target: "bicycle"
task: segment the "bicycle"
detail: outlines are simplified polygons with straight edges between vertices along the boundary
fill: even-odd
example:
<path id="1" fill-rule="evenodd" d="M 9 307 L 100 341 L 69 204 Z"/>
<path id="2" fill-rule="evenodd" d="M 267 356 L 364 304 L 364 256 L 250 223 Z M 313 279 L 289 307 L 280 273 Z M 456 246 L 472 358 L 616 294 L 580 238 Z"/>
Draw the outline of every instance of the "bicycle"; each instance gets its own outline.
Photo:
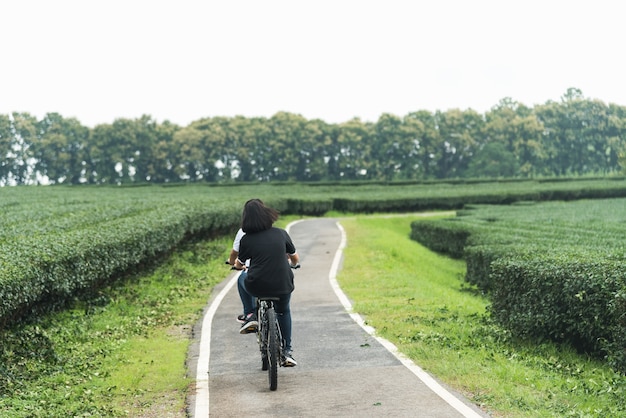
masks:
<path id="1" fill-rule="evenodd" d="M 283 366 L 282 362 L 284 349 L 284 343 L 274 303 L 280 299 L 279 297 L 269 296 L 256 297 L 258 326 L 256 332 L 257 340 L 261 354 L 262 368 L 263 371 L 268 371 L 269 387 L 271 391 L 277 390 L 278 382 L 278 368 Z M 299 263 L 290 267 L 293 269 L 297 269 L 301 267 Z"/>

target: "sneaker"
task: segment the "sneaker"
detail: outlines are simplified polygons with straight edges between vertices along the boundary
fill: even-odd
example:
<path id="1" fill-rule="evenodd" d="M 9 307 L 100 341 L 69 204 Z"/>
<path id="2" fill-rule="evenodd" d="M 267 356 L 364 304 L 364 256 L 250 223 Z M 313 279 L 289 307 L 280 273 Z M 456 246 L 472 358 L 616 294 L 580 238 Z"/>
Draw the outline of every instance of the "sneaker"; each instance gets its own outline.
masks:
<path id="1" fill-rule="evenodd" d="M 245 314 L 241 314 L 237 316 L 237 321 L 241 323 L 244 323 L 245 321 L 246 316 Z"/>
<path id="2" fill-rule="evenodd" d="M 297 363 L 290 352 L 286 352 L 282 359 L 281 365 L 284 367 L 293 367 L 297 365 Z"/>
<path id="3" fill-rule="evenodd" d="M 244 322 L 240 329 L 239 333 L 241 334 L 245 334 L 252 333 L 256 332 L 258 328 L 258 323 L 255 313 L 250 313 L 252 314 L 249 314 L 245 317 Z"/>

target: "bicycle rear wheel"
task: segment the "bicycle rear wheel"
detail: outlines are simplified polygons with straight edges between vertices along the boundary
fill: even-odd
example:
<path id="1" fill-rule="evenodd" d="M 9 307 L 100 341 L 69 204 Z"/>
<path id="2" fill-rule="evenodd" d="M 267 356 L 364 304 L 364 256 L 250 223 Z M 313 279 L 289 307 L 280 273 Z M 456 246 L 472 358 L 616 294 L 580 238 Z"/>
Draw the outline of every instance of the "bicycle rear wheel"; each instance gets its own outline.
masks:
<path id="1" fill-rule="evenodd" d="M 270 308 L 266 311 L 268 323 L 268 344 L 267 346 L 268 350 L 267 354 L 270 391 L 271 389 L 273 391 L 277 389 L 278 377 L 278 370 L 280 359 L 280 336 L 278 328 L 278 324 L 276 314 L 274 308 Z"/>

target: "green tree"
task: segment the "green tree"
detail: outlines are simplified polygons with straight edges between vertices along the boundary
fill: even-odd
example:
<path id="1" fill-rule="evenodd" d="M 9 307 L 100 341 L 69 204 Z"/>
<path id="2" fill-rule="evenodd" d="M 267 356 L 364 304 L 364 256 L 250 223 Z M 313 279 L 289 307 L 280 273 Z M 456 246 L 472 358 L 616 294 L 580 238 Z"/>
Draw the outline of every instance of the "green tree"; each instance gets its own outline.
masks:
<path id="1" fill-rule="evenodd" d="M 12 124 L 9 116 L 0 114 L 0 186 L 8 183 L 13 163 L 12 153 L 14 137 L 12 131 Z"/>
<path id="2" fill-rule="evenodd" d="M 149 181 L 155 173 L 154 169 L 155 163 L 154 164 L 156 146 L 158 139 L 158 123 L 148 115 L 143 115 L 141 118 L 133 120 L 116 120 L 113 125 L 115 129 L 120 122 L 125 135 L 118 140 L 123 141 L 128 141 L 128 150 L 129 154 L 125 156 L 126 165 L 129 167 L 129 176 L 132 181 L 145 182 Z"/>
<path id="3" fill-rule="evenodd" d="M 626 107 L 613 104 L 609 104 L 608 109 L 608 116 L 606 132 L 606 147 L 604 151 L 607 167 L 618 172 L 626 169 L 626 161 L 624 161 L 624 154 L 626 151 Z"/>
<path id="4" fill-rule="evenodd" d="M 401 166 L 402 157 L 401 152 L 402 134 L 401 129 L 402 121 L 399 117 L 386 113 L 380 116 L 376 123 L 374 128 L 375 138 L 371 145 L 371 156 L 373 163 L 373 174 L 376 179 L 389 181 L 394 179 L 396 172 Z"/>
<path id="5" fill-rule="evenodd" d="M 173 145 L 176 152 L 172 162 L 173 170 L 181 180 L 194 182 L 205 179 L 214 175 L 213 170 L 214 167 L 210 167 L 214 162 L 210 163 L 211 158 L 207 153 L 206 138 L 209 134 L 205 133 L 210 125 L 210 119 L 204 119 L 194 122 L 190 125 L 175 132 L 173 138 Z"/>
<path id="6" fill-rule="evenodd" d="M 537 119 L 531 109 L 508 98 L 504 98 L 485 115 L 485 133 L 488 143 L 496 142 L 504 145 L 506 150 L 514 154 L 517 161 L 516 166 L 520 167 L 517 174 L 528 177 L 537 174 L 544 174 L 544 166 L 545 152 L 542 147 L 543 126 Z"/>
<path id="7" fill-rule="evenodd" d="M 535 107 L 535 112 L 545 128 L 543 141 L 546 152 L 551 175 L 577 175 L 593 173 L 606 173 L 618 170 L 617 164 L 619 144 L 624 138 L 620 118 L 612 117 L 611 110 L 617 109 L 608 107 L 601 101 L 585 99 L 579 89 L 570 88 L 562 98 L 561 103 L 551 102 Z"/>
<path id="8" fill-rule="evenodd" d="M 242 151 L 247 157 L 241 160 L 239 180 L 246 181 L 266 181 L 270 179 L 272 174 L 270 168 L 274 159 L 273 152 L 270 146 L 272 135 L 272 129 L 267 118 L 257 117 L 252 119 L 249 127 L 250 133 L 246 134 L 251 137 L 244 144 L 245 151 Z"/>
<path id="9" fill-rule="evenodd" d="M 224 119 L 223 124 L 226 134 L 226 141 L 223 145 L 223 150 L 220 157 L 220 162 L 224 165 L 223 180 L 228 181 L 234 180 L 249 181 L 256 180 L 254 172 L 255 166 L 254 156 L 259 145 L 258 140 L 258 134 L 264 131 L 263 118 L 254 118 L 250 119 L 242 116 L 237 116 L 233 118 Z"/>
<path id="10" fill-rule="evenodd" d="M 399 159 L 399 166 L 396 175 L 396 179 L 423 179 L 427 177 L 428 165 L 428 158 L 424 158 L 432 133 L 420 118 L 415 117 L 415 114 L 410 114 L 402 119 L 400 142 L 398 148 L 400 152 Z"/>
<path id="11" fill-rule="evenodd" d="M 422 122 L 414 118 L 408 118 L 402 119 L 392 114 L 382 114 L 375 126 L 375 141 L 371 144 L 372 160 L 376 162 L 375 166 L 375 177 L 382 180 L 407 179 L 419 177 L 419 163 L 420 141 L 424 128 Z"/>
<path id="12" fill-rule="evenodd" d="M 302 127 L 302 133 L 299 139 L 299 149 L 298 164 L 296 178 L 299 181 L 319 181 L 329 178 L 328 169 L 329 153 L 335 132 L 328 124 L 316 118 L 315 120 L 305 121 Z"/>
<path id="13" fill-rule="evenodd" d="M 327 166 L 329 179 L 336 180 L 342 180 L 367 179 L 372 178 L 374 171 L 374 163 L 371 153 L 371 148 L 374 141 L 374 124 L 367 122 L 362 122 L 358 117 L 339 125 L 337 133 L 331 136 L 331 142 L 329 145 Z"/>
<path id="14" fill-rule="evenodd" d="M 176 182 L 180 180 L 174 169 L 177 151 L 174 142 L 174 136 L 177 131 L 181 129 L 179 126 L 168 121 L 156 126 L 156 139 L 154 143 L 153 156 L 153 160 L 148 166 L 148 175 L 151 182 L 157 183 Z"/>
<path id="15" fill-rule="evenodd" d="M 473 157 L 464 176 L 470 178 L 488 177 L 492 178 L 501 177 L 513 177 L 519 172 L 519 166 L 515 155 L 511 151 L 507 149 L 504 143 L 500 142 L 491 142 L 486 144 L 480 149 L 476 153 Z"/>
<path id="16" fill-rule="evenodd" d="M 621 168 L 621 173 L 625 175 L 626 175 L 626 149 L 623 150 L 618 153 L 618 161 Z"/>
<path id="17" fill-rule="evenodd" d="M 416 157 L 418 166 L 417 169 L 419 173 L 418 178 L 429 179 L 434 178 L 437 172 L 437 168 L 435 158 L 441 142 L 440 136 L 435 117 L 431 112 L 425 111 L 419 111 L 410 113 L 404 118 L 405 124 L 416 124 L 416 130 L 418 134 L 418 141 L 416 145 L 417 153 Z"/>
<path id="18" fill-rule="evenodd" d="M 150 168 L 153 164 L 155 145 L 157 141 L 156 127 L 156 123 L 149 115 L 144 115 L 138 119 L 117 118 L 107 131 L 110 136 L 108 140 L 108 146 L 112 153 L 116 157 L 115 168 L 119 175 L 119 181 L 124 182 L 133 182 L 137 181 L 142 182 L 148 181 L 153 173 Z"/>
<path id="19" fill-rule="evenodd" d="M 268 144 L 269 155 L 270 159 L 265 160 L 267 164 L 265 168 L 269 179 L 283 181 L 298 179 L 298 169 L 302 167 L 301 160 L 307 157 L 300 152 L 302 140 L 301 136 L 306 123 L 306 119 L 300 115 L 284 112 L 278 112 L 269 119 L 268 124 L 271 134 Z"/>
<path id="20" fill-rule="evenodd" d="M 37 127 L 38 123 L 36 118 L 28 113 L 13 112 L 12 115 L 12 127 L 11 131 L 13 136 L 11 143 L 11 153 L 12 161 L 10 173 L 11 180 L 17 184 L 26 184 L 36 180 L 33 178 L 34 174 L 31 145 L 36 141 L 37 135 Z"/>
<path id="21" fill-rule="evenodd" d="M 94 127 L 90 132 L 89 140 L 85 149 L 85 178 L 88 183 L 93 184 L 118 184 L 122 182 L 122 168 L 123 157 L 126 153 L 116 141 L 116 136 L 112 124 L 101 124 Z"/>
<path id="22" fill-rule="evenodd" d="M 73 118 L 65 120 L 59 113 L 47 113 L 38 125 L 38 132 L 32 143 L 32 155 L 36 159 L 35 169 L 41 177 L 46 177 L 51 184 L 66 182 L 70 184 L 79 184 L 84 173 L 84 158 L 83 151 L 89 138 L 89 128 L 82 126 L 79 121 Z"/>
<path id="23" fill-rule="evenodd" d="M 484 140 L 484 121 L 482 116 L 471 109 L 464 111 L 453 109 L 445 112 L 438 111 L 435 115 L 439 132 L 439 143 L 435 153 L 435 159 L 437 166 L 436 178 L 445 178 L 462 177 L 464 172 L 477 149 L 481 146 Z"/>

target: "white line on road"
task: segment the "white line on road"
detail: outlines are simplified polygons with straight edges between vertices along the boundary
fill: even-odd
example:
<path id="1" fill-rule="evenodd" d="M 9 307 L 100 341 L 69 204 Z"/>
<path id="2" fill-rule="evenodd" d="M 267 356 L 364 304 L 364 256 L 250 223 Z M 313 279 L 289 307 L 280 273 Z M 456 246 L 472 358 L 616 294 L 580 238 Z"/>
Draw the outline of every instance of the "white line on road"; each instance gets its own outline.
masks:
<path id="1" fill-rule="evenodd" d="M 351 317 L 356 322 L 369 334 L 379 342 L 429 388 L 465 417 L 470 418 L 480 418 L 481 416 L 460 400 L 444 388 L 433 378 L 410 359 L 398 351 L 397 347 L 389 341 L 381 337 L 376 336 L 374 328 L 365 324 L 365 322 L 360 315 L 352 311 L 352 305 L 348 298 L 341 289 L 336 278 L 344 249 L 347 241 L 345 231 L 339 222 L 335 223 L 340 230 L 342 237 L 340 245 L 336 252 L 329 275 L 329 281 L 335 293 L 342 304 Z"/>
<path id="2" fill-rule="evenodd" d="M 209 369 L 212 320 L 221 302 L 236 282 L 238 276 L 236 273 L 212 302 L 203 319 L 201 328 L 200 337 L 199 352 L 196 373 L 195 413 L 193 417 L 209 417 Z"/>

